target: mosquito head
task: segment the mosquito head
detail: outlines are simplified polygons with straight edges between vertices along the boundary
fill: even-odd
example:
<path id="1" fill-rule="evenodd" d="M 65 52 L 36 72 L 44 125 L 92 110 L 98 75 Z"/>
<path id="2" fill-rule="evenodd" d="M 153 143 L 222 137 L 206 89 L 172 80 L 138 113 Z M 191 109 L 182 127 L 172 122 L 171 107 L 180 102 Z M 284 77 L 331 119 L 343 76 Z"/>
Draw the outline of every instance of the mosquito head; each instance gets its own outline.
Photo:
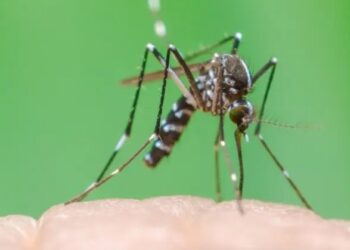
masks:
<path id="1" fill-rule="evenodd" d="M 250 123 L 254 120 L 255 114 L 254 109 L 251 103 L 248 101 L 244 99 L 240 99 L 233 102 L 230 106 L 228 112 L 229 110 L 229 115 L 231 120 L 236 124 L 239 130 L 243 133 L 248 127 Z"/>

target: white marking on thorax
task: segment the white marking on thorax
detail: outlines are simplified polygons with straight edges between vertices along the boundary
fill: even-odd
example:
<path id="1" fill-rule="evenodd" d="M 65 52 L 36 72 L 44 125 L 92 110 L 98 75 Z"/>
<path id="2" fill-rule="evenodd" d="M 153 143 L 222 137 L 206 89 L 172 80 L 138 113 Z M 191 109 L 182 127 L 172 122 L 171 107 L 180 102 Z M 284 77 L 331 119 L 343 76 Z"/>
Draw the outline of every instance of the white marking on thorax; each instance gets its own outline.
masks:
<path id="1" fill-rule="evenodd" d="M 206 90 L 206 94 L 211 100 L 213 97 L 213 92 L 210 90 Z"/>
<path id="2" fill-rule="evenodd" d="M 235 95 L 236 94 L 239 92 L 234 88 L 230 88 L 229 91 L 230 92 Z"/>
<path id="3" fill-rule="evenodd" d="M 158 12 L 160 9 L 160 4 L 159 0 L 148 0 L 148 4 L 151 11 L 154 12 Z"/>
<path id="4" fill-rule="evenodd" d="M 204 88 L 204 83 L 202 82 L 198 83 L 197 82 L 197 86 L 199 90 L 203 90 Z"/>
<path id="5" fill-rule="evenodd" d="M 207 100 L 206 105 L 206 107 L 210 108 L 212 104 L 210 100 Z"/>
<path id="6" fill-rule="evenodd" d="M 216 78 L 215 77 L 214 72 L 211 68 L 208 72 L 209 77 L 212 79 Z"/>
<path id="7" fill-rule="evenodd" d="M 163 21 L 162 20 L 158 20 L 154 23 L 154 27 L 156 35 L 160 37 L 165 37 L 166 35 L 166 27 Z"/>

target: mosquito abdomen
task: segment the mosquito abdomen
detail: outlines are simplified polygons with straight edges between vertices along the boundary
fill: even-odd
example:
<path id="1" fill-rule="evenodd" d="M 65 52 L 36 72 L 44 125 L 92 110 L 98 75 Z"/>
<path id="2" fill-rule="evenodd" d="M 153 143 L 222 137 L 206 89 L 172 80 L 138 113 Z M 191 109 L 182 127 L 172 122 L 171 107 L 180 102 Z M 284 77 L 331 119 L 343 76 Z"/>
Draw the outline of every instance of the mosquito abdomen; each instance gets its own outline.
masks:
<path id="1" fill-rule="evenodd" d="M 179 139 L 182 133 L 189 121 L 191 116 L 196 109 L 193 105 L 187 102 L 186 97 L 182 96 L 173 104 L 172 109 L 168 114 L 166 119 L 162 122 L 159 133 L 160 138 L 155 141 L 151 149 L 148 154 L 144 157 L 144 161 L 147 166 L 152 167 L 156 167 L 163 157 L 170 155 L 172 148 Z"/>

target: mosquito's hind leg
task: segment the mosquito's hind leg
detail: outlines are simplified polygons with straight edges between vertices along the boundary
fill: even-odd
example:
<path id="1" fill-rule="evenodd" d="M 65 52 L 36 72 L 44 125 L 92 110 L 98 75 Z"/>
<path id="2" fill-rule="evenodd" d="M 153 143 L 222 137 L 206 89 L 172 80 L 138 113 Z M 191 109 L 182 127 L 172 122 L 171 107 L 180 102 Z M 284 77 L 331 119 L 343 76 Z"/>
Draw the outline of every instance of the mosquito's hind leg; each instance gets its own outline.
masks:
<path id="1" fill-rule="evenodd" d="M 255 134 L 258 138 L 265 150 L 266 150 L 277 166 L 282 174 L 286 179 L 293 189 L 301 201 L 308 209 L 312 210 L 312 208 L 299 189 L 292 179 L 290 177 L 287 171 L 277 158 L 268 145 L 263 137 L 261 133 L 262 118 L 264 113 L 267 100 L 270 89 L 274 75 L 277 63 L 277 58 L 272 58 L 269 62 L 264 65 L 253 77 L 253 82 L 258 81 L 259 77 L 266 73 L 270 68 L 271 70 L 268 82 L 263 99 L 262 105 L 257 125 L 255 130 Z"/>
<path id="2" fill-rule="evenodd" d="M 129 114 L 129 118 L 125 129 L 123 134 L 118 141 L 112 153 L 108 159 L 102 170 L 96 179 L 86 190 L 90 190 L 95 188 L 103 179 L 103 178 L 113 162 L 118 153 L 124 145 L 128 138 L 130 137 L 135 116 L 135 114 L 140 94 L 140 93 L 149 53 L 152 53 L 159 62 L 165 67 L 166 75 L 163 80 L 163 84 L 161 97 L 161 102 L 159 106 L 159 111 L 157 116 L 157 120 L 156 124 L 157 130 L 156 134 L 158 135 L 159 130 L 160 120 L 164 98 L 166 79 L 169 73 L 172 78 L 178 85 L 180 89 L 186 97 L 190 102 L 194 102 L 194 98 L 191 94 L 183 84 L 176 74 L 169 68 L 169 64 L 155 47 L 155 46 L 149 43 L 146 47 L 143 58 L 139 77 L 137 87 L 132 104 L 131 110 Z M 78 201 L 83 199 L 86 197 L 81 195 L 78 199 L 73 200 Z"/>

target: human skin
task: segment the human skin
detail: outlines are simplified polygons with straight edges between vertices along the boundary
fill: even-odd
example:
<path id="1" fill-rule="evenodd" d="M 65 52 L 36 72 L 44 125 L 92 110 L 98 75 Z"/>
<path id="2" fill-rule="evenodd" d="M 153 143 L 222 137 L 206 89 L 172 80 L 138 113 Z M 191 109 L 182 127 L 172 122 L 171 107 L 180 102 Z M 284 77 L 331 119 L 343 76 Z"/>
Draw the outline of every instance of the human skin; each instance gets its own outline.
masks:
<path id="1" fill-rule="evenodd" d="M 70 250 L 101 249 L 105 250 L 128 249 L 276 249 L 350 249 L 350 222 L 323 219 L 314 213 L 306 209 L 289 205 L 275 204 L 245 199 L 242 203 L 244 214 L 240 214 L 235 201 L 218 203 L 205 198 L 184 196 L 172 196 L 152 198 L 143 200 L 115 199 L 76 203 L 65 206 L 58 205 L 51 208 L 38 220 L 25 216 L 14 215 L 0 218 L 0 249 L 13 250 L 44 250 Z"/>

